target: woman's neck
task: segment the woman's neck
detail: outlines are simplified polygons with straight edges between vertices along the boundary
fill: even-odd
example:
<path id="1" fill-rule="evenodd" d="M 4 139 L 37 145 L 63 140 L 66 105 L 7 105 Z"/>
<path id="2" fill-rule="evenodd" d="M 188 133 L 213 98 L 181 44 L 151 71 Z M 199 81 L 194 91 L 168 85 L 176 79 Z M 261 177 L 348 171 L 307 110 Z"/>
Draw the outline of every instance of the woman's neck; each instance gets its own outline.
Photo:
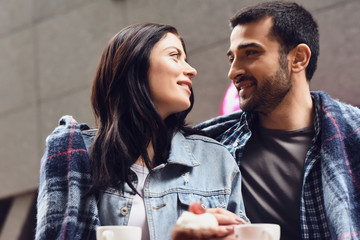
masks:
<path id="1" fill-rule="evenodd" d="M 153 168 L 154 150 L 152 142 L 150 142 L 147 148 L 147 152 L 149 157 L 150 162 L 150 166 L 152 166 Z M 141 157 L 143 156 L 140 156 L 135 163 L 136 164 L 142 166 L 146 166 L 146 165 L 143 158 Z"/>

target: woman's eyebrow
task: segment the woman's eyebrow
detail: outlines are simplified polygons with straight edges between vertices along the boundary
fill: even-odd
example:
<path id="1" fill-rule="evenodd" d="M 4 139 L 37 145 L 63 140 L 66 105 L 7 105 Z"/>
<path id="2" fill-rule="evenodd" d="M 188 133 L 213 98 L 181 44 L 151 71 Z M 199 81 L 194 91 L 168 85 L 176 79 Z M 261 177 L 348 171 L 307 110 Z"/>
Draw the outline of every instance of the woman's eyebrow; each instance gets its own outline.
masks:
<path id="1" fill-rule="evenodd" d="M 176 49 L 179 53 L 183 53 L 182 52 L 178 47 L 174 46 L 169 46 L 164 49 L 165 50 L 174 48 L 172 49 Z"/>

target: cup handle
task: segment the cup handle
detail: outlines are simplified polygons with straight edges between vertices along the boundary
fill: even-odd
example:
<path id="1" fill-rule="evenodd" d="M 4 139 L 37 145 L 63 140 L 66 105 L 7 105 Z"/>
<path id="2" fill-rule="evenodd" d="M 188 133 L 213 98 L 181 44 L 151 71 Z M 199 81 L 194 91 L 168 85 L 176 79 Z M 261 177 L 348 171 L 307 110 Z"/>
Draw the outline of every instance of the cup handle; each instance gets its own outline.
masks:
<path id="1" fill-rule="evenodd" d="M 106 230 L 102 232 L 102 236 L 104 240 L 114 240 L 114 234 L 113 232 L 109 230 Z"/>

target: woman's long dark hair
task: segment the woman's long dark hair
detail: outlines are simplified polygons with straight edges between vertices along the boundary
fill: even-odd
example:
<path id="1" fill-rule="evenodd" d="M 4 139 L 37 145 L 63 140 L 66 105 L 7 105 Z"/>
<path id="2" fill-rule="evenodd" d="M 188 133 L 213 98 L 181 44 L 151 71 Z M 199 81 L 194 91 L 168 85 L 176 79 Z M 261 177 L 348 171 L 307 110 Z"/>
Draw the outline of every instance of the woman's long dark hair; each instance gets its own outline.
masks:
<path id="1" fill-rule="evenodd" d="M 193 106 L 194 98 L 192 93 L 190 98 L 191 104 L 190 108 L 185 111 L 171 115 L 163 120 L 157 111 L 151 98 L 148 80 L 148 75 L 150 54 L 154 46 L 158 42 L 169 32 L 179 36 L 185 51 L 184 43 L 174 26 L 146 23 L 132 25 L 125 28 L 112 38 L 102 54 L 92 86 L 91 102 L 98 130 L 91 149 L 91 161 L 93 184 L 94 189 L 100 190 L 109 187 L 119 188 L 123 189 L 125 182 L 134 190 L 131 180 L 130 166 L 141 156 L 148 169 L 165 162 L 169 156 L 171 139 L 176 131 L 181 130 L 189 133 L 190 129 L 186 127 L 185 118 Z M 150 142 L 154 145 L 154 160 L 152 165 L 147 152 L 147 148 Z"/>

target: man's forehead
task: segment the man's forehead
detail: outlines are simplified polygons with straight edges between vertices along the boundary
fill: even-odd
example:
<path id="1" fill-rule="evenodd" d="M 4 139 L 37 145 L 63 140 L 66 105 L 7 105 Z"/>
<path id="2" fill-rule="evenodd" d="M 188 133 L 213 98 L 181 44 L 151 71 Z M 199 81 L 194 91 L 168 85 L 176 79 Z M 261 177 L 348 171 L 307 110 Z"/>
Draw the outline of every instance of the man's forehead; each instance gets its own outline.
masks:
<path id="1" fill-rule="evenodd" d="M 268 35 L 270 31 L 273 26 L 273 19 L 270 17 L 265 17 L 256 21 L 244 24 L 239 24 L 233 28 L 232 33 L 231 31 L 230 39 L 235 35 L 239 35 L 237 36 L 243 35 L 244 37 L 249 36 L 259 35 L 262 36 L 268 36 Z"/>
<path id="2" fill-rule="evenodd" d="M 243 44 L 247 45 L 250 43 L 256 43 L 260 45 L 268 41 L 274 41 L 270 37 L 269 33 L 273 25 L 273 21 L 271 17 L 266 17 L 257 21 L 246 24 L 238 25 L 234 27 L 231 33 L 230 38 L 230 49 L 233 50 L 233 48 L 237 48 L 238 46 Z"/>

